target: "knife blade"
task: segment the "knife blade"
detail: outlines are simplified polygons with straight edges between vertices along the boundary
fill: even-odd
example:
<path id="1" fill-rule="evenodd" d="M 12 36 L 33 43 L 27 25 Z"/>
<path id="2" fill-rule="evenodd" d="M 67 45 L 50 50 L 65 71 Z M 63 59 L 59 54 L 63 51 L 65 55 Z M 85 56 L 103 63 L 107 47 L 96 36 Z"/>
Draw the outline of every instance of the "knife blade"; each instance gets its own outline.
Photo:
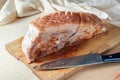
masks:
<path id="1" fill-rule="evenodd" d="M 78 56 L 68 58 L 56 60 L 44 63 L 39 66 L 36 67 L 39 68 L 41 70 L 49 70 L 58 69 L 71 68 L 80 66 L 91 65 L 105 63 L 116 62 L 120 62 L 120 52 L 118 53 L 116 53 L 108 55 L 101 55 L 97 53 L 91 54 L 89 54 Z"/>

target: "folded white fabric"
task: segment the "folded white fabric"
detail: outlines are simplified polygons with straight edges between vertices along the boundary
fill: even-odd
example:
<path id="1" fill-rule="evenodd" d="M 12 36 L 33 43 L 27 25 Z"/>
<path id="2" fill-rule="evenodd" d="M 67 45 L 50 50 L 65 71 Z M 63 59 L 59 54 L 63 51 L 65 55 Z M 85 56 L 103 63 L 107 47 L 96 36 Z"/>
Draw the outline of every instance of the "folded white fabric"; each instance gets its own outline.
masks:
<path id="1" fill-rule="evenodd" d="M 6 24 L 12 22 L 16 17 L 17 16 L 16 11 L 15 5 L 13 0 L 10 0 L 6 1 L 6 2 L 3 6 L 0 11 L 0 25 Z"/>
<path id="2" fill-rule="evenodd" d="M 119 16 L 120 10 L 120 1 L 118 0 L 108 0 L 110 1 L 102 0 L 7 0 L 5 3 L 5 0 L 2 0 L 0 2 L 2 1 L 2 4 L 0 6 L 1 10 L 0 11 L 0 25 L 9 23 L 15 20 L 16 17 L 22 17 L 29 16 L 39 13 L 50 13 L 56 11 L 65 11 L 78 12 L 82 11 L 83 12 L 87 12 L 95 14 L 100 18 L 102 19 L 106 19 L 110 21 L 109 22 L 117 26 L 120 26 L 120 14 Z"/>
<path id="3" fill-rule="evenodd" d="M 29 0 L 15 0 L 15 7 L 16 7 L 17 15 L 18 15 L 18 17 L 25 17 L 25 16 L 30 16 L 40 12 L 39 10 L 28 4 L 26 1 L 29 1 Z M 37 4 L 33 4 L 37 6 Z M 39 4 L 39 2 L 37 2 Z M 35 1 L 37 1 L 35 0 Z M 31 1 L 31 0 L 30 1 Z M 33 0 L 34 1 L 34 0 Z"/>

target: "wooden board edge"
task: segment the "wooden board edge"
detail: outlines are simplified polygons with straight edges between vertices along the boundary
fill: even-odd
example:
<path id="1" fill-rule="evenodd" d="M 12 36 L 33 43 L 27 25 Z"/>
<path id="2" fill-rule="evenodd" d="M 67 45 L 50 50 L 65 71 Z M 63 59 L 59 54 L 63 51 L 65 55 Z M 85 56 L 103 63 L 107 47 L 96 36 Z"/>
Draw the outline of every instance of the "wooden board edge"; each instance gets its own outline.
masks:
<path id="1" fill-rule="evenodd" d="M 44 80 L 42 78 L 38 77 L 38 75 L 35 73 L 35 71 L 32 70 L 29 66 L 20 60 L 19 58 L 16 57 L 15 55 L 12 54 L 14 52 L 11 52 L 11 50 L 9 50 L 8 46 L 9 46 L 9 44 L 11 44 L 13 42 L 17 40 L 15 40 L 9 43 L 8 43 L 5 45 L 5 48 L 10 53 L 11 56 L 13 56 L 14 58 L 17 59 L 19 62 L 23 63 L 27 68 L 29 68 L 31 72 L 32 71 L 32 73 L 36 76 L 37 76 L 39 80 Z M 22 37 L 21 37 L 22 38 Z M 19 39 L 20 39 L 20 38 Z M 18 40 L 18 39 L 17 39 Z"/>
<path id="2" fill-rule="evenodd" d="M 120 45 L 120 41 L 117 42 L 113 45 L 111 46 L 107 49 L 101 53 L 99 54 L 105 55 L 103 54 L 108 54 L 108 52 Z"/>
<path id="3" fill-rule="evenodd" d="M 9 43 L 10 45 L 12 42 L 8 43 L 5 45 L 5 49 L 9 52 L 7 53 L 11 53 L 9 54 L 11 55 L 17 59 L 18 60 L 19 60 L 16 56 L 12 54 L 12 52 L 9 47 Z M 16 41 L 16 40 L 15 39 L 15 41 Z"/>
<path id="4" fill-rule="evenodd" d="M 76 72 L 80 72 L 78 71 L 83 67 L 76 67 L 76 69 L 75 67 L 73 71 L 72 69 L 68 74 L 67 72 L 67 75 L 63 74 L 65 75 L 57 80 L 64 80 L 72 76 L 72 75 L 78 73 Z"/>

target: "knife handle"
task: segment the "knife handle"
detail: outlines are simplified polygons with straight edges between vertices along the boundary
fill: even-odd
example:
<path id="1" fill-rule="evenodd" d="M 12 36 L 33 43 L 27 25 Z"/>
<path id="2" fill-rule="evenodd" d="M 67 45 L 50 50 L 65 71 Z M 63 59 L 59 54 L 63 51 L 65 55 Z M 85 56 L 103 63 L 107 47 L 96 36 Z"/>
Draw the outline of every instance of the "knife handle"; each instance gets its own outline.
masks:
<path id="1" fill-rule="evenodd" d="M 120 62 L 120 52 L 114 54 L 104 55 L 102 57 L 104 62 Z"/>

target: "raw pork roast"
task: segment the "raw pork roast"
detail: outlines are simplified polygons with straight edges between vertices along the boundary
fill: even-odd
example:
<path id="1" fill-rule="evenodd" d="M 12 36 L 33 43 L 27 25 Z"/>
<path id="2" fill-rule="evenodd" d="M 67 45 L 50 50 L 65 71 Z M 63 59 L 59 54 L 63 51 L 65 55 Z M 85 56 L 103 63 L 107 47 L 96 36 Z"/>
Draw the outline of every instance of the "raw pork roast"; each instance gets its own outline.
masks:
<path id="1" fill-rule="evenodd" d="M 79 12 L 57 12 L 50 14 L 43 17 L 38 18 L 32 22 L 30 23 L 29 28 L 26 35 L 25 36 L 22 43 L 22 50 L 27 58 L 29 62 L 34 62 L 38 55 L 45 56 L 51 53 L 56 52 L 65 47 L 66 44 L 70 46 L 77 41 L 85 39 L 88 39 L 95 35 L 103 32 L 107 30 L 106 29 L 105 25 L 96 15 L 88 13 Z"/>

